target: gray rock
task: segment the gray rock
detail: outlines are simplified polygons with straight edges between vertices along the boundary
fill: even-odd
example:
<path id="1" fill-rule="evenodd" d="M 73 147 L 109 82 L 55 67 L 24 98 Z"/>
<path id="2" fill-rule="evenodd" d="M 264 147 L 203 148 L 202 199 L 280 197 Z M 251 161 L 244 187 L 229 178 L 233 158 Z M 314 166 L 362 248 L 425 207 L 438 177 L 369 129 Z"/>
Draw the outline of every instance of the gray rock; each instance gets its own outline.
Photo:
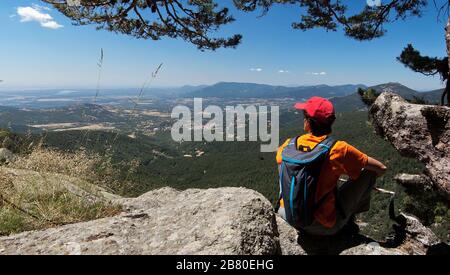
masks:
<path id="1" fill-rule="evenodd" d="M 396 182 L 403 186 L 409 188 L 432 190 L 431 179 L 425 175 L 409 174 L 399 174 L 394 177 Z"/>
<path id="2" fill-rule="evenodd" d="M 430 184 L 436 188 L 443 196 L 450 199 L 450 107 L 410 104 L 399 96 L 393 93 L 388 92 L 380 95 L 370 110 L 371 119 L 377 133 L 385 138 L 392 143 L 395 148 L 404 156 L 416 158 L 426 165 L 426 174 L 431 180 Z"/>
<path id="3" fill-rule="evenodd" d="M 306 251 L 299 245 L 298 240 L 298 235 L 297 230 L 292 227 L 285 221 L 281 217 L 277 215 L 276 219 L 277 221 L 281 250 L 283 255 L 307 255 Z"/>
<path id="4" fill-rule="evenodd" d="M 270 203 L 260 194 L 252 190 L 236 188 L 227 188 L 204 190 L 189 190 L 180 192 L 170 188 L 163 188 L 146 194 L 136 199 L 124 199 L 120 201 L 124 204 L 124 212 L 118 216 L 84 223 L 69 225 L 38 232 L 29 232 L 7 237 L 0 238 L 0 254 L 166 254 L 170 255 L 179 254 L 195 254 L 272 255 L 281 253 L 275 217 Z"/>
<path id="5" fill-rule="evenodd" d="M 299 236 L 296 230 L 290 226 L 282 219 L 274 214 L 271 204 L 260 194 L 251 190 L 240 188 L 226 188 L 203 190 L 194 189 L 181 192 L 170 188 L 162 188 L 148 193 L 136 199 L 122 199 L 116 200 L 124 205 L 124 212 L 117 216 L 98 220 L 39 231 L 29 232 L 0 238 L 0 254 L 117 254 L 182 255 L 189 254 L 212 255 L 304 255 L 308 254 L 383 255 L 426 254 L 429 248 L 439 243 L 437 237 L 414 217 L 406 215 L 401 215 L 404 227 L 398 230 L 400 237 L 395 244 L 386 242 L 378 243 L 364 236 L 353 237 L 343 236 L 324 238 L 313 237 L 308 241 L 306 236 Z"/>
<path id="6" fill-rule="evenodd" d="M 404 230 L 405 238 L 402 243 L 397 248 L 411 255 L 423 255 L 427 254 L 428 249 L 440 243 L 440 241 L 436 235 L 428 228 L 423 225 L 416 217 L 402 213 L 401 217 L 404 217 L 406 221 Z"/>
<path id="7" fill-rule="evenodd" d="M 367 244 L 362 244 L 358 246 L 348 249 L 342 252 L 340 255 L 406 255 L 408 254 L 398 249 L 390 249 L 382 247 L 379 243 L 375 242 L 372 242 Z"/>

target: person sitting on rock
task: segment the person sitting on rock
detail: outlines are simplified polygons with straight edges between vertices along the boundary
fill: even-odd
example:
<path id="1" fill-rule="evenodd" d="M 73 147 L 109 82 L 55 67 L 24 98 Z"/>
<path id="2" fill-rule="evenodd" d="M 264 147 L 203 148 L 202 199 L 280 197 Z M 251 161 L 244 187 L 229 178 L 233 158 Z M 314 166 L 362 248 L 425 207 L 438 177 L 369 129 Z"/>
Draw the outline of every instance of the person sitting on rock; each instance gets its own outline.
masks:
<path id="1" fill-rule="evenodd" d="M 296 103 L 295 108 L 304 112 L 304 129 L 307 134 L 288 140 L 279 148 L 276 158 L 279 167 L 280 177 L 280 196 L 278 213 L 290 224 L 300 231 L 312 235 L 324 236 L 335 235 L 345 227 L 355 225 L 355 215 L 370 210 L 371 193 L 375 186 L 376 178 L 382 176 L 387 168 L 384 164 L 373 158 L 368 156 L 344 141 L 335 141 L 331 136 L 332 126 L 336 119 L 334 107 L 329 100 L 315 96 L 305 103 Z M 346 182 L 341 182 L 340 178 L 346 174 L 349 178 Z"/>

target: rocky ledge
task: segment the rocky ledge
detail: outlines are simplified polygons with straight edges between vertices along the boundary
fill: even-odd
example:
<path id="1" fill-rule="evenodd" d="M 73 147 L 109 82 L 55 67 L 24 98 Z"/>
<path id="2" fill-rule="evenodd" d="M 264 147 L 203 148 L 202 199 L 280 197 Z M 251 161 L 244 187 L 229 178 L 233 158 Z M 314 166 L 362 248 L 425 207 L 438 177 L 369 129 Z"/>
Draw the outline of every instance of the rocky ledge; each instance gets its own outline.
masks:
<path id="1" fill-rule="evenodd" d="M 120 200 L 124 207 L 123 213 L 117 216 L 83 223 L 69 225 L 38 232 L 28 232 L 12 236 L 0 238 L 0 254 L 164 254 L 168 255 L 181 254 L 231 254 L 235 255 L 248 254 L 264 255 L 280 253 L 279 240 L 274 216 L 271 204 L 261 195 L 255 191 L 244 189 L 230 188 L 203 190 L 188 190 L 183 193 L 170 188 L 165 188 L 150 192 L 136 199 L 124 199 Z"/>
<path id="2" fill-rule="evenodd" d="M 398 182 L 408 187 L 432 187 L 440 193 L 444 198 L 450 199 L 450 108 L 441 106 L 423 105 L 411 104 L 399 96 L 393 93 L 387 92 L 380 95 L 370 110 L 370 117 L 377 133 L 381 136 L 386 138 L 403 156 L 416 158 L 426 165 L 425 175 L 398 175 Z"/>
<path id="3" fill-rule="evenodd" d="M 123 213 L 117 216 L 93 221 L 15 235 L 0 238 L 0 254 L 158 254 L 171 255 L 190 254 L 213 255 L 217 254 L 246 255 L 273 255 L 282 254 L 289 255 L 322 254 L 425 254 L 437 247 L 439 241 L 434 234 L 413 217 L 402 215 L 403 223 L 397 227 L 395 241 L 385 242 L 377 242 L 363 236 L 345 237 L 325 239 L 309 239 L 305 236 L 298 236 L 297 232 L 276 215 L 269 201 L 256 191 L 240 188 L 226 188 L 203 190 L 194 189 L 181 192 L 170 188 L 165 188 L 150 192 L 136 199 L 119 199 L 124 206 Z"/>

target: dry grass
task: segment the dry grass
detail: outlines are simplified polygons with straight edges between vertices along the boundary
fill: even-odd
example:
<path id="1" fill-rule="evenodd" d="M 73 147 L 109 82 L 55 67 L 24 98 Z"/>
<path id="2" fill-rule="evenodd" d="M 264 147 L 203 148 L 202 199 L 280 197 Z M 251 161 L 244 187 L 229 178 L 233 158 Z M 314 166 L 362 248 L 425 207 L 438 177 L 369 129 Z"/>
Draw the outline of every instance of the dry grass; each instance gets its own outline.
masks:
<path id="1" fill-rule="evenodd" d="M 75 153 L 67 153 L 38 147 L 25 157 L 19 158 L 14 162 L 9 165 L 12 168 L 30 170 L 42 173 L 53 173 L 67 175 L 87 181 L 105 188 L 119 184 L 114 182 L 116 177 L 116 170 L 112 167 L 110 158 L 106 157 L 102 157 L 96 154 L 89 154 L 84 151 L 79 151 Z"/>
<path id="2" fill-rule="evenodd" d="M 103 197 L 96 185 L 101 182 L 101 178 L 96 172 L 100 169 L 107 172 L 110 167 L 98 155 L 89 155 L 83 152 L 78 152 L 74 154 L 63 153 L 39 148 L 27 156 L 19 158 L 6 168 L 0 168 L 0 194 L 4 200 L 0 199 L 0 235 L 6 235 L 30 230 L 43 229 L 63 224 L 81 222 L 101 218 L 118 214 L 121 210 L 121 206 L 110 202 Z M 83 193 L 72 192 L 74 188 L 79 191 Z M 68 186 L 73 187 L 70 192 Z M 102 180 L 106 180 L 103 176 Z"/>
<path id="3" fill-rule="evenodd" d="M 89 155 L 82 151 L 72 154 L 64 153 L 52 150 L 37 148 L 30 154 L 24 157 L 20 158 L 9 166 L 13 168 L 30 170 L 38 172 L 45 172 L 62 174 L 79 177 L 81 176 L 85 178 L 91 178 L 93 171 L 98 163 L 100 162 L 100 157 L 95 155 Z"/>

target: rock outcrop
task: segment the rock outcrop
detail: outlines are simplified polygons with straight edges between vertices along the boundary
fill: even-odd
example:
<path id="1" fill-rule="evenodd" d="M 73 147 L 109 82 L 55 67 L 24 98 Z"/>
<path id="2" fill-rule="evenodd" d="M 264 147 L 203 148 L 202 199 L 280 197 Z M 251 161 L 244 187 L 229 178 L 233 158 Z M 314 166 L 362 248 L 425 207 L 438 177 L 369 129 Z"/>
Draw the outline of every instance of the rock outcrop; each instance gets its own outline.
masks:
<path id="1" fill-rule="evenodd" d="M 277 215 L 276 219 L 277 223 L 280 240 L 281 251 L 283 255 L 307 255 L 308 253 L 299 245 L 298 240 L 299 236 L 297 230 L 292 227 L 285 221 L 281 217 Z"/>
<path id="2" fill-rule="evenodd" d="M 406 214 L 402 214 L 397 217 L 399 223 L 395 227 L 395 233 L 392 238 L 380 242 L 359 234 L 355 235 L 341 234 L 330 237 L 319 237 L 298 235 L 297 231 L 291 227 L 283 220 L 279 217 L 277 217 L 278 228 L 280 235 L 281 248 L 284 255 L 338 254 L 343 255 L 423 255 L 428 254 L 436 250 L 441 245 L 445 246 L 445 253 L 449 253 L 448 246 L 443 245 L 432 231 L 421 224 L 417 218 Z"/>
<path id="3" fill-rule="evenodd" d="M 434 234 L 413 217 L 404 215 L 392 241 L 379 243 L 363 236 L 343 236 L 336 238 L 314 238 L 298 235 L 297 231 L 274 213 L 272 206 L 261 194 L 251 190 L 240 188 L 226 188 L 203 190 L 194 189 L 181 192 L 170 188 L 165 188 L 147 193 L 137 199 L 118 199 L 124 207 L 123 213 L 117 216 L 93 221 L 15 235 L 0 238 L 0 254 L 149 254 L 180 255 L 189 254 L 212 255 L 220 254 L 231 255 L 270 255 L 343 254 L 347 255 L 372 254 L 382 255 L 425 254 L 439 242 Z"/>
<path id="4" fill-rule="evenodd" d="M 0 238 L 0 254 L 165 254 L 169 255 L 186 254 L 199 254 L 266 255 L 281 254 L 275 216 L 270 203 L 260 194 L 251 190 L 235 188 L 228 188 L 204 190 L 189 190 L 182 192 L 167 188 L 145 194 L 137 199 L 121 199 L 124 206 L 124 212 L 117 216 L 78 224 L 68 225 L 39 232 L 29 232 L 7 237 Z"/>
<path id="5" fill-rule="evenodd" d="M 403 176 L 399 178 L 399 182 L 410 186 L 415 184 L 418 185 L 429 184 L 435 188 L 438 192 L 448 199 L 450 199 L 450 107 L 411 104 L 396 94 L 387 92 L 380 95 L 370 110 L 371 119 L 376 131 L 379 135 L 384 137 L 404 156 L 415 158 L 425 164 L 426 168 L 425 173 L 429 180 L 425 179 L 421 175 L 414 184 L 411 180 L 414 176 Z"/>

